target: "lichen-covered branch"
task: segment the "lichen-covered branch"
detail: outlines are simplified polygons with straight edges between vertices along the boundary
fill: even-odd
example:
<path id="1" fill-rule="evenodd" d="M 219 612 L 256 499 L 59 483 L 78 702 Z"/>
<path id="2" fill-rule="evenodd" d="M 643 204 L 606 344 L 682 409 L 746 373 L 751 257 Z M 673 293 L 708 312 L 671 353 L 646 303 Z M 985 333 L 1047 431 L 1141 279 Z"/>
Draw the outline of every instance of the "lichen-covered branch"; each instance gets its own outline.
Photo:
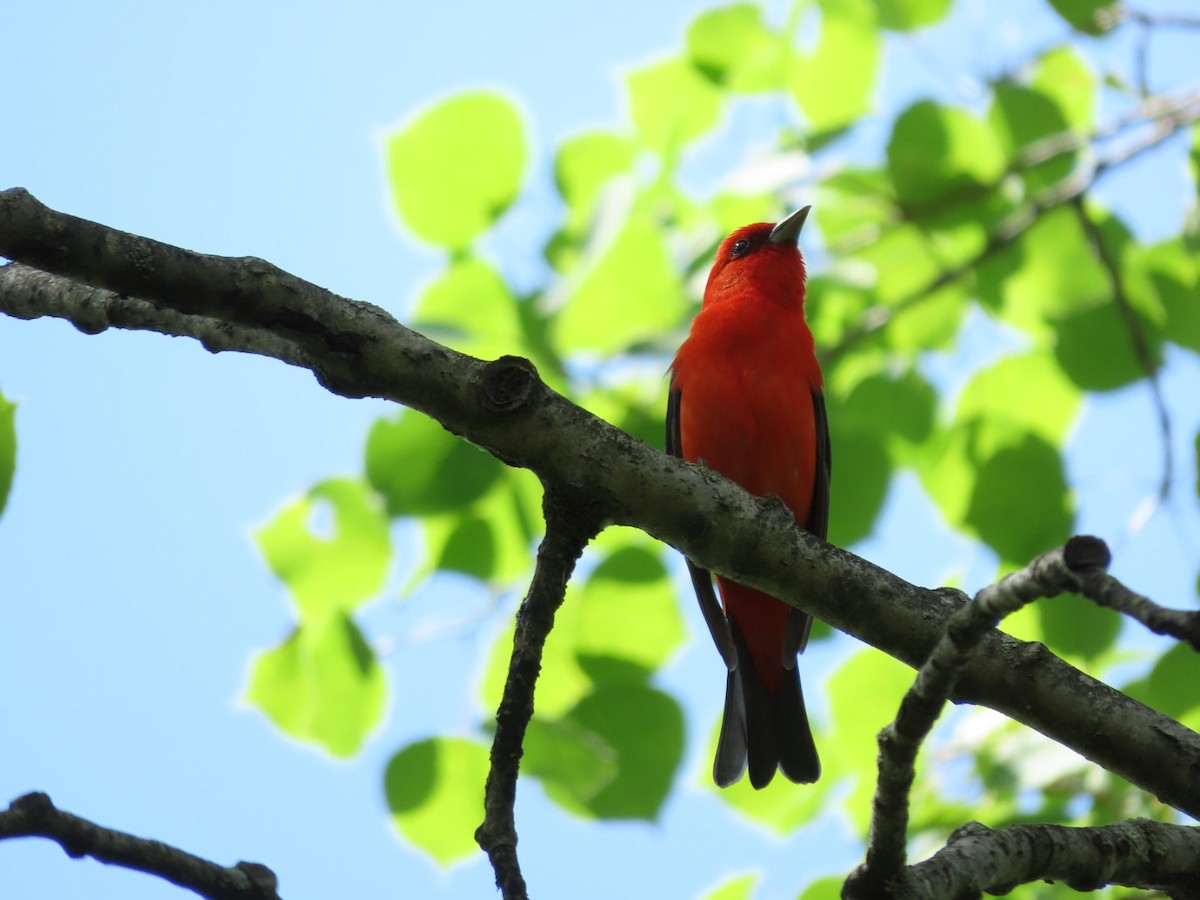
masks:
<path id="1" fill-rule="evenodd" d="M 257 260 L 203 256 L 51 211 L 21 189 L 0 192 L 0 256 L 88 285 L 146 301 L 143 323 L 120 326 L 153 328 L 154 316 L 166 310 L 237 326 L 243 335 L 273 335 L 296 351 L 285 361 L 308 366 L 328 389 L 346 397 L 377 396 L 420 410 L 508 463 L 532 469 L 544 483 L 587 498 L 603 522 L 633 526 L 680 549 L 700 565 L 776 596 L 915 667 L 922 664 L 943 632 L 946 619 L 962 604 L 959 593 L 921 589 L 849 552 L 829 546 L 774 513 L 778 504 L 755 498 L 721 477 L 663 454 L 591 415 L 546 386 L 529 363 L 507 358 L 489 364 L 453 351 L 403 327 L 381 309 L 342 298 Z M 1200 816 L 1200 735 L 1078 671 L 1043 648 L 989 630 L 965 669 L 954 699 L 985 705 L 1040 731 L 1191 815 Z M 0 312 L 11 309 L 14 294 L 0 268 Z M 24 316 L 30 315 L 27 292 L 19 292 Z M 65 315 L 61 304 L 45 315 Z M 188 320 L 173 323 L 181 332 Z"/>
<path id="2" fill-rule="evenodd" d="M 43 837 L 57 842 L 70 857 L 90 856 L 101 862 L 155 875 L 210 900 L 278 900 L 276 877 L 272 871 L 261 864 L 240 862 L 232 867 L 225 867 L 155 840 L 149 840 L 104 827 L 56 808 L 45 793 L 32 793 L 14 800 L 6 811 L 0 812 L 0 839 L 22 837 Z"/>

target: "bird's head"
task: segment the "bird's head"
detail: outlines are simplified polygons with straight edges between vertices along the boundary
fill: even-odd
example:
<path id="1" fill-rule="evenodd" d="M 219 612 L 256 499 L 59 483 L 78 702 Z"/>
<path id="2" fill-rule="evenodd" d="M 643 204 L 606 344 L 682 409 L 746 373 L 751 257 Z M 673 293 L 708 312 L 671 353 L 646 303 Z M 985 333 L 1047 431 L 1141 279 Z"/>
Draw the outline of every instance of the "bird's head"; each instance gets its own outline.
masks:
<path id="1" fill-rule="evenodd" d="M 759 223 L 745 226 L 730 234 L 720 245 L 706 285 L 704 305 L 750 294 L 775 297 L 788 302 L 803 303 L 806 272 L 802 255 L 796 243 L 811 207 L 806 205 L 777 223 Z"/>

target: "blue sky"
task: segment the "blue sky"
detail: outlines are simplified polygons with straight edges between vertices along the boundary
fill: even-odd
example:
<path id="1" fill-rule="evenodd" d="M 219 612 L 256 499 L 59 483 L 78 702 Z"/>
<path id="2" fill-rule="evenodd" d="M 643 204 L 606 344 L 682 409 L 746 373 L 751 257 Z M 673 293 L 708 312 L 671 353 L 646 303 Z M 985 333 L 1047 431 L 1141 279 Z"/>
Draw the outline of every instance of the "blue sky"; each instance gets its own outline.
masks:
<path id="1" fill-rule="evenodd" d="M 63 809 L 227 863 L 258 859 L 277 870 L 284 897 L 492 896 L 490 871 L 481 858 L 444 873 L 392 837 L 380 788 L 385 761 L 403 743 L 436 732 L 473 733 L 481 715 L 469 686 L 500 618 L 485 618 L 463 635 L 411 639 L 443 614 L 438 596 L 378 604 L 367 619 L 372 638 L 397 644 L 388 658 L 394 701 L 388 720 L 358 760 L 341 764 L 280 738 L 258 714 L 237 704 L 250 654 L 279 640 L 291 623 L 284 593 L 261 565 L 248 535 L 282 503 L 324 476 L 358 472 L 365 429 L 388 405 L 332 397 L 305 372 L 254 357 L 209 354 L 193 342 L 125 332 L 86 338 L 64 322 L 0 320 L 0 390 L 18 402 L 19 469 L 8 509 L 0 520 L 0 803 L 33 789 L 46 790 Z M 0 187 L 22 185 L 54 208 L 203 252 L 260 256 L 315 283 L 403 314 L 417 287 L 438 268 L 438 256 L 403 236 L 386 203 L 381 135 L 431 98 L 462 87 L 495 84 L 521 98 L 537 148 L 531 195 L 506 221 L 496 243 L 519 275 L 533 273 L 550 200 L 546 168 L 554 141 L 587 126 L 621 122 L 618 68 L 678 47 L 694 4 L 679 2 L 397 4 L 45 2 L 0 11 L 6 42 L 0 77 L 7 86 L 0 140 Z M 636 895 L 695 897 L 726 873 L 767 870 L 764 897 L 787 897 L 801 881 L 790 870 L 833 874 L 854 861 L 836 823 L 777 842 L 732 817 L 695 780 L 708 764 L 704 744 L 720 703 L 720 675 L 701 639 L 664 676 L 665 687 L 684 696 L 692 741 L 677 793 L 659 824 L 593 827 L 564 815 L 523 784 L 518 812 L 524 862 L 536 896 L 605 897 L 616 884 Z M 1117 574 L 1169 604 L 1193 602 L 1197 537 L 1190 441 L 1196 430 L 1200 365 L 1183 358 L 1166 383 L 1175 421 L 1181 501 L 1130 536 L 1125 526 L 1158 477 L 1158 452 L 1147 393 L 1133 388 L 1090 404 L 1073 440 L 1070 464 L 1080 503 L 1080 529 L 1114 539 Z M 893 97 L 935 89 L 966 102 L 1010 46 L 1033 46 L 1066 33 L 1029 1 L 1007 7 L 966 0 L 950 39 L 919 39 L 889 52 L 886 88 Z M 991 566 L 939 524 L 910 479 L 895 486 L 886 520 L 861 553 L 921 584 L 957 574 L 977 589 Z M 145 876 L 67 859 L 53 844 L 0 842 L 0 891 L 15 897 L 176 898 L 179 890 Z M 1182 212 L 1186 185 L 1178 146 L 1105 184 L 1106 196 L 1144 234 L 1166 233 Z M 980 326 L 943 376 L 952 383 L 966 363 L 996 352 L 995 334 Z M 472 616 L 482 604 L 457 592 L 453 611 Z M 1187 64 L 1166 45 L 1165 65 Z M 431 697 L 427 685 L 444 681 L 447 693 Z"/>

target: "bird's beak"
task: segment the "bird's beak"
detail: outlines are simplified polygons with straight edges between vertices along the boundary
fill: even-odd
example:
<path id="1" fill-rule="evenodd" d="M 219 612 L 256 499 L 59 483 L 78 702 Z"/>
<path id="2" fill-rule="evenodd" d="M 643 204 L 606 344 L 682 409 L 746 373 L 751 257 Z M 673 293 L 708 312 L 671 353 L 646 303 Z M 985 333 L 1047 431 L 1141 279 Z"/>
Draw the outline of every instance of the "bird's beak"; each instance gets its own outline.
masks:
<path id="1" fill-rule="evenodd" d="M 805 206 L 790 215 L 775 225 L 768 237 L 768 242 L 775 244 L 788 243 L 796 243 L 812 206 Z"/>

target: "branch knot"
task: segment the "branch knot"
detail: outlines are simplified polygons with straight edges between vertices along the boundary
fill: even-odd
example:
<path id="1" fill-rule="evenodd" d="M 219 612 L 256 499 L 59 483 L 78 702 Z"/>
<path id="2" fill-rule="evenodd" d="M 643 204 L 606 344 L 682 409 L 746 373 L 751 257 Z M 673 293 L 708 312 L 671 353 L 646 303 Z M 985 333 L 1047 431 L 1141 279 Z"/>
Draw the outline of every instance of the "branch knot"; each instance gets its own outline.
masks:
<path id="1" fill-rule="evenodd" d="M 526 404 L 533 392 L 534 386 L 541 382 L 535 365 L 527 359 L 507 354 L 486 365 L 480 377 L 479 390 L 482 402 L 488 409 L 498 412 L 512 412 Z"/>

